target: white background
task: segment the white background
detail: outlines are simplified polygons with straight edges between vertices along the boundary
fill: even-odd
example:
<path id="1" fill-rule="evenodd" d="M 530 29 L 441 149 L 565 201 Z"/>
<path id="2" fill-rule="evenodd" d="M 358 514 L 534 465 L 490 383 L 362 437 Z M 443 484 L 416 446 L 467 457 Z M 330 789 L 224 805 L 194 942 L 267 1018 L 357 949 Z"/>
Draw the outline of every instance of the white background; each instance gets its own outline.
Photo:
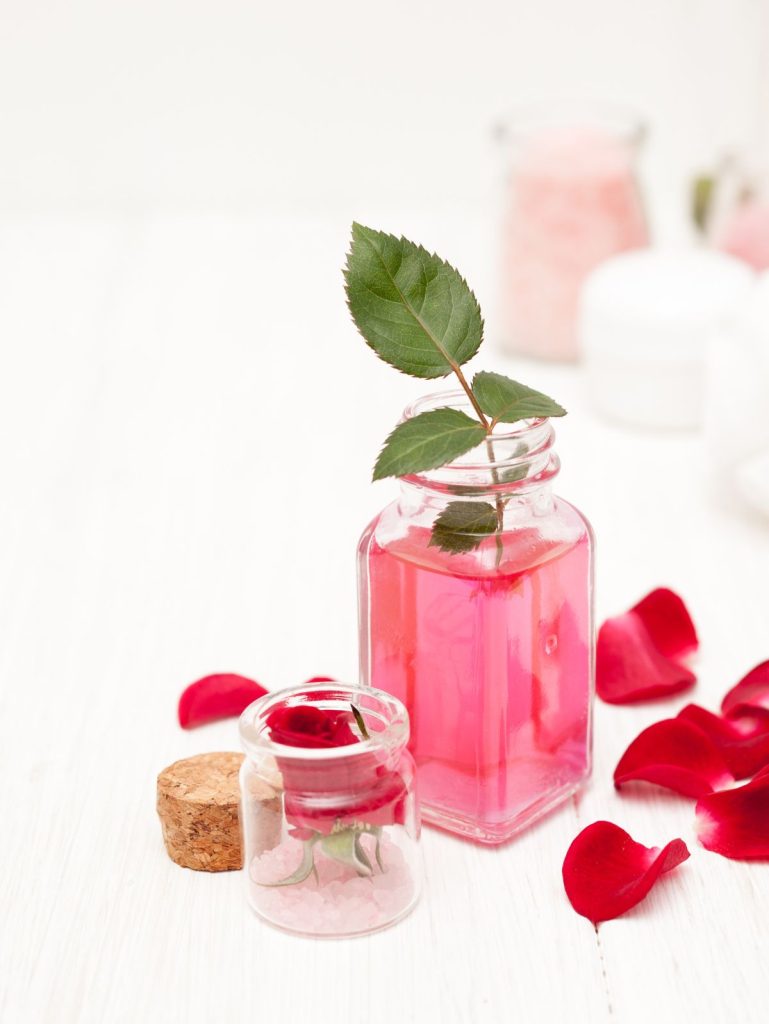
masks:
<path id="1" fill-rule="evenodd" d="M 234 209 L 280 205 L 292 209 L 334 202 L 350 213 L 374 201 L 478 203 L 494 179 L 490 128 L 499 115 L 519 101 L 574 95 L 624 101 L 642 110 L 654 128 L 649 160 L 657 202 L 661 188 L 682 189 L 688 172 L 727 146 L 764 143 L 769 112 L 769 11 L 766 0 L 537 0 L 389 0 L 338 0 L 268 3 L 263 0 L 68 0 L 3 0 L 0 45 L 0 207 L 69 207 L 97 209 L 156 207 Z"/>
<path id="2" fill-rule="evenodd" d="M 211 670 L 238 670 L 277 688 L 319 673 L 353 679 L 356 671 L 354 545 L 361 528 L 395 490 L 368 482 L 375 451 L 405 403 L 425 388 L 378 363 L 349 325 L 339 275 L 352 216 L 415 236 L 460 264 L 489 314 L 489 337 L 477 365 L 512 373 L 552 393 L 572 410 L 557 432 L 564 468 L 558 488 L 590 516 L 599 538 L 598 617 L 622 610 L 654 585 L 671 584 L 688 599 L 703 639 L 695 699 L 709 707 L 767 650 L 769 533 L 765 523 L 738 513 L 708 481 L 708 454 L 698 435 L 633 434 L 600 423 L 585 404 L 580 370 L 512 362 L 496 352 L 494 186 L 499 176 L 489 132 L 497 112 L 525 97 L 576 92 L 634 100 L 653 121 L 646 182 L 660 233 L 682 233 L 682 190 L 689 170 L 725 143 L 750 141 L 760 117 L 763 2 L 562 3 L 370 4 L 4 4 L 0 45 L 0 331 L 4 368 L 0 384 L 0 763 L 4 784 L 0 878 L 0 1019 L 4 1022 L 371 1021 L 766 1021 L 768 1011 L 765 942 L 769 905 L 769 868 L 728 862 L 697 847 L 691 802 L 662 792 L 617 796 L 609 779 L 619 755 L 638 730 L 687 701 L 636 708 L 597 707 L 595 776 L 583 795 L 502 851 L 485 850 L 427 830 L 422 841 L 428 888 L 416 913 L 399 927 L 369 939 L 322 943 L 286 937 L 257 922 L 246 909 L 240 876 L 185 872 L 167 860 L 154 810 L 154 775 L 178 756 L 238 746 L 234 722 L 184 734 L 175 723 L 175 702 L 185 683 Z M 595 931 L 565 900 L 559 877 L 564 852 L 580 827 L 606 816 L 651 846 L 682 835 L 693 855 L 632 913 Z"/>

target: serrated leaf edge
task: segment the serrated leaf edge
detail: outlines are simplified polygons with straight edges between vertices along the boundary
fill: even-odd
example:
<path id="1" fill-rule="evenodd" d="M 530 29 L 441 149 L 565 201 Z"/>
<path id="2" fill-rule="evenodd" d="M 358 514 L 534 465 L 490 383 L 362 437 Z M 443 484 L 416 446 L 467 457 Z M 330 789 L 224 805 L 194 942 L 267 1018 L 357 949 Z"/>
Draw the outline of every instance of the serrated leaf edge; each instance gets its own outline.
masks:
<path id="1" fill-rule="evenodd" d="M 404 306 L 409 312 L 433 344 L 442 357 L 449 365 L 445 371 L 428 374 L 411 372 L 392 363 L 379 352 L 358 326 L 351 304 L 349 289 L 349 281 L 352 271 L 350 265 L 352 253 L 352 242 L 346 254 L 345 266 L 342 271 L 345 282 L 346 305 L 356 328 L 366 344 L 382 362 L 405 375 L 425 379 L 439 379 L 447 376 L 459 365 L 463 365 L 476 355 L 484 339 L 485 323 L 477 296 L 459 270 L 436 253 L 402 235 L 398 236 L 371 228 L 354 221 L 352 225 L 352 241 L 367 242 L 382 264 L 385 271 L 400 295 Z M 453 360 L 423 322 L 401 291 L 385 264 L 378 249 L 374 246 L 371 237 L 362 232 L 369 232 L 398 244 L 411 246 L 418 254 L 437 261 L 457 277 L 458 281 L 466 288 L 475 307 L 480 327 L 478 344 L 473 352 L 459 364 Z"/>
<path id="2" fill-rule="evenodd" d="M 446 411 L 456 412 L 465 417 L 467 424 L 462 426 L 461 430 L 468 430 L 470 426 L 477 428 L 478 434 L 477 439 L 470 442 L 462 451 L 458 451 L 450 461 L 470 451 L 480 443 L 486 435 L 485 431 L 481 424 L 465 414 L 448 406 L 444 406 L 432 410 L 428 410 L 409 420 L 405 420 L 395 426 L 387 437 L 377 458 L 374 468 L 372 478 L 374 482 L 391 477 L 397 477 L 424 472 L 441 467 L 447 464 L 445 459 L 431 460 L 417 469 L 410 469 L 402 473 L 396 473 L 391 471 L 381 472 L 381 464 L 391 442 L 401 428 L 407 423 L 414 423 L 421 417 L 430 415 L 435 412 Z M 456 427 L 459 433 L 460 427 Z"/>

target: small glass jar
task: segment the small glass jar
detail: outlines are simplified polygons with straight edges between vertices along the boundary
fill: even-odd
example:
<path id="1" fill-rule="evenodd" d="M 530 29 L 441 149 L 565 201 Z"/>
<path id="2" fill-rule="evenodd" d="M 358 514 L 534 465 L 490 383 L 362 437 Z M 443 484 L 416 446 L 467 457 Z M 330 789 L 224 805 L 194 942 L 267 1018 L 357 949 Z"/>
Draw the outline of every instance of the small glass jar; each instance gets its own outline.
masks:
<path id="1" fill-rule="evenodd" d="M 248 902 L 260 917 L 281 929 L 313 936 L 350 936 L 374 932 L 401 920 L 415 905 L 421 888 L 418 850 L 419 818 L 414 786 L 414 763 L 408 751 L 409 718 L 401 702 L 386 693 L 333 683 L 321 683 L 269 694 L 247 707 L 240 719 L 241 742 L 246 754 L 241 771 L 241 817 Z M 275 714 L 297 709 L 313 724 L 320 712 L 342 725 L 346 734 L 345 745 L 304 746 L 275 741 L 270 734 Z M 306 742 L 326 743 L 309 731 Z"/>
<path id="2" fill-rule="evenodd" d="M 532 419 L 495 431 L 490 442 L 441 469 L 402 478 L 400 497 L 382 511 L 364 531 L 358 548 L 361 681 L 397 696 L 408 708 L 423 820 L 483 843 L 501 844 L 578 788 L 590 771 L 594 648 L 592 594 L 592 531 L 577 509 L 552 493 L 551 483 L 561 464 L 552 449 L 555 433 L 548 419 Z M 454 537 L 453 548 L 467 548 L 451 554 L 436 543 L 432 528 L 449 504 L 476 502 L 480 518 L 496 515 L 498 530 L 479 541 L 470 534 Z M 473 414 L 463 392 L 449 392 L 426 397 L 405 410 L 404 419 L 444 405 Z"/>
<path id="3" fill-rule="evenodd" d="M 581 286 L 587 275 L 607 257 L 648 244 L 649 235 L 636 173 L 637 154 L 643 137 L 642 124 L 620 110 L 581 110 L 568 105 L 520 111 L 497 130 L 505 149 L 508 170 L 503 220 L 500 319 L 502 345 L 512 352 L 544 359 L 572 361 L 578 357 L 577 311 Z"/>

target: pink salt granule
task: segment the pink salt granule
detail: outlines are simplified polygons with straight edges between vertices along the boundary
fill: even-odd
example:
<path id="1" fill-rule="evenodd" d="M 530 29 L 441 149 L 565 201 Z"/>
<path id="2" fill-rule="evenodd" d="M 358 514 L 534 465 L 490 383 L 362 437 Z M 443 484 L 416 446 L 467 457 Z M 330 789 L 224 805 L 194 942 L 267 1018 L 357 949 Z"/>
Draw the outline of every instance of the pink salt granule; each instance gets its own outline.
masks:
<path id="1" fill-rule="evenodd" d="M 586 277 L 597 265 L 616 253 L 648 245 L 648 233 L 633 165 L 633 151 L 629 144 L 601 130 L 573 128 L 549 131 L 524 142 L 513 169 L 508 215 L 503 240 L 502 316 L 506 343 L 515 351 L 543 358 L 572 360 L 578 356 L 576 325 L 580 289 Z"/>
<path id="2" fill-rule="evenodd" d="M 325 856 L 319 846 L 314 849 L 318 880 L 311 874 L 303 883 L 273 888 L 264 884 L 286 878 L 296 869 L 302 858 L 302 843 L 290 837 L 271 850 L 252 860 L 249 872 L 251 902 L 259 914 L 281 927 L 311 935 L 348 935 L 376 930 L 395 920 L 409 907 L 415 896 L 412 874 L 399 846 L 383 834 L 380 850 L 384 871 L 375 862 L 373 837 L 364 836 L 362 842 L 374 868 L 372 877 L 360 877 L 353 869 Z"/>

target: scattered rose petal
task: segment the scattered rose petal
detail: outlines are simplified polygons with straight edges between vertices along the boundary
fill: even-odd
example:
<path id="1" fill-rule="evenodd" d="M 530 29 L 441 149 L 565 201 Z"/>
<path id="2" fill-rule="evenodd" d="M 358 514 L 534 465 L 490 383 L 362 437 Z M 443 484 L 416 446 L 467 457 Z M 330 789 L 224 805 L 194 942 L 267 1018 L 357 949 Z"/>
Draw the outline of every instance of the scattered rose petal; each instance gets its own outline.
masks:
<path id="1" fill-rule="evenodd" d="M 614 781 L 617 788 L 630 781 L 644 781 L 656 784 L 690 797 L 700 797 L 734 781 L 722 754 L 705 733 L 685 719 L 677 718 L 657 722 L 641 732 L 626 750 L 615 769 Z"/>
<path id="2" fill-rule="evenodd" d="M 696 829 L 700 843 L 707 849 L 728 858 L 741 860 L 758 859 L 769 859 L 769 765 L 750 782 L 742 786 L 705 796 L 698 801 L 696 808 Z"/>
<path id="3" fill-rule="evenodd" d="M 736 705 L 729 714 L 722 717 L 692 703 L 682 709 L 677 717 L 690 723 L 705 733 L 718 749 L 731 773 L 737 779 L 748 778 L 769 762 L 769 709 L 750 705 Z"/>
<path id="4" fill-rule="evenodd" d="M 224 673 L 206 676 L 192 683 L 183 692 L 178 703 L 178 717 L 181 727 L 188 729 L 219 719 L 237 716 L 251 703 L 268 692 L 254 680 L 236 674 Z"/>
<path id="5" fill-rule="evenodd" d="M 605 621 L 598 633 L 596 660 L 596 683 L 598 695 L 606 702 L 619 704 L 647 700 L 671 695 L 691 687 L 696 680 L 695 675 L 682 665 L 661 653 L 647 627 L 634 610 L 625 614 Z"/>
<path id="6" fill-rule="evenodd" d="M 727 693 L 722 702 L 722 712 L 728 712 L 742 704 L 762 706 L 769 709 L 769 659 L 756 666 L 745 676 Z"/>
<path id="7" fill-rule="evenodd" d="M 305 681 L 304 685 L 306 686 L 317 683 L 337 682 L 333 677 L 321 676 L 314 676 Z"/>
<path id="8" fill-rule="evenodd" d="M 694 652 L 699 646 L 698 636 L 692 619 L 682 598 L 669 588 L 657 588 L 639 601 L 631 610 L 643 623 L 660 653 L 675 660 Z"/>
<path id="9" fill-rule="evenodd" d="M 663 848 L 648 848 L 634 841 L 630 835 L 619 827 L 607 821 L 598 821 L 585 828 L 573 841 L 566 855 L 563 866 L 563 880 L 567 896 L 576 912 L 596 923 L 618 917 L 644 899 L 660 875 L 676 867 L 691 855 L 682 839 L 674 839 Z"/>

